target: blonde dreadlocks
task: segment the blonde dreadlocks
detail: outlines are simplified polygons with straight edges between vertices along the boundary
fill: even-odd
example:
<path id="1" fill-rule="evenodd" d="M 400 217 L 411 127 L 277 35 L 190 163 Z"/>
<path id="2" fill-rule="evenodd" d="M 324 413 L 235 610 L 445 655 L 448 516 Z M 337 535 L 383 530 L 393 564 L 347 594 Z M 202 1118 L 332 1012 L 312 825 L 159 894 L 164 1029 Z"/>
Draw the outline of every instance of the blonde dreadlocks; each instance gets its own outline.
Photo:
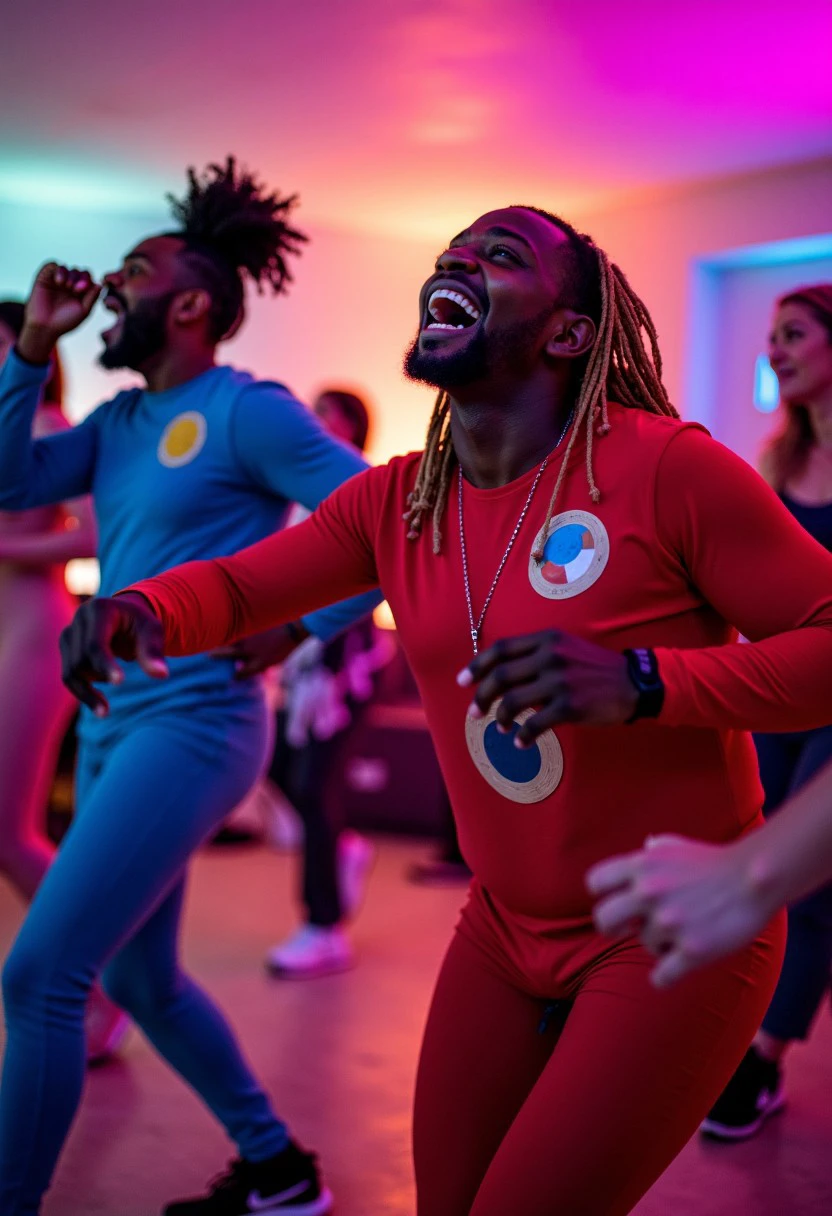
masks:
<path id="1" fill-rule="evenodd" d="M 542 551 L 555 510 L 570 456 L 583 424 L 587 439 L 586 466 L 590 497 L 596 504 L 602 495 L 595 481 L 593 462 L 594 435 L 609 433 L 608 400 L 659 415 L 678 417 L 662 382 L 662 363 L 655 326 L 643 301 L 634 292 L 623 273 L 592 240 L 559 218 L 537 208 L 523 208 L 543 216 L 565 233 L 580 263 L 586 264 L 586 253 L 591 256 L 599 276 L 600 315 L 597 319 L 597 334 L 584 374 L 574 413 L 574 420 L 545 520 L 533 556 L 539 563 L 543 558 Z M 421 534 L 423 517 L 432 509 L 434 554 L 441 552 L 441 521 L 447 500 L 452 473 L 458 462 L 450 434 L 450 395 L 444 391 L 438 396 L 430 422 L 426 444 L 404 518 L 408 526 L 407 539 L 416 540 Z M 596 294 L 592 283 L 587 294 Z"/>

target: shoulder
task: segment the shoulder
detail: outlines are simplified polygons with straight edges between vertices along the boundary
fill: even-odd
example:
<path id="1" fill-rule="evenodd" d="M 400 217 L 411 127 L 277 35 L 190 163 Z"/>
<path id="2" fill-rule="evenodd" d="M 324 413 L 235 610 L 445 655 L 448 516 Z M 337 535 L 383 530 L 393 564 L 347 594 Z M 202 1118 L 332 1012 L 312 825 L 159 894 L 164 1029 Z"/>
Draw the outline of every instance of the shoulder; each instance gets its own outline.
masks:
<path id="1" fill-rule="evenodd" d="M 82 426 L 86 425 L 99 426 L 116 423 L 123 418 L 135 408 L 142 396 L 142 390 L 137 387 L 121 390 L 113 397 L 98 404 L 75 426 Z"/>
<path id="2" fill-rule="evenodd" d="M 275 380 L 258 378 L 248 372 L 226 365 L 219 369 L 221 374 L 217 377 L 217 389 L 232 399 L 241 403 L 250 408 L 262 408 L 289 403 L 306 408 L 285 384 Z"/>
<path id="3" fill-rule="evenodd" d="M 627 407 L 614 403 L 609 404 L 609 415 L 612 434 L 618 434 L 620 442 L 636 445 L 654 451 L 658 457 L 668 446 L 681 436 L 701 436 L 705 441 L 714 442 L 706 428 L 699 423 L 673 417 L 651 413 L 646 410 Z"/>

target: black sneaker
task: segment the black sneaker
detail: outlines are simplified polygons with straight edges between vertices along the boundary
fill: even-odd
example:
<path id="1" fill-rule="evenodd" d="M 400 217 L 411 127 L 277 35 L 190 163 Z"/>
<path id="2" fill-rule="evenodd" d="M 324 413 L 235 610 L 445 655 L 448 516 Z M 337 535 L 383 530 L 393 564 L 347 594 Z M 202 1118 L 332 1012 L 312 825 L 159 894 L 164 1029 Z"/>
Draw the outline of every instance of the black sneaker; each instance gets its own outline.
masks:
<path id="1" fill-rule="evenodd" d="M 700 1127 L 700 1131 L 706 1136 L 722 1140 L 741 1140 L 755 1135 L 769 1116 L 784 1108 L 785 1094 L 779 1065 L 762 1057 L 752 1045 L 746 1054 L 726 1088 Z"/>
<path id="2" fill-rule="evenodd" d="M 228 1170 L 211 1182 L 208 1194 L 172 1203 L 164 1207 L 163 1216 L 261 1216 L 272 1213 L 289 1213 L 293 1216 L 326 1216 L 332 1209 L 333 1197 L 321 1181 L 315 1156 L 304 1152 L 291 1143 L 283 1152 L 261 1163 L 254 1163 L 239 1159 L 231 1162 Z"/>

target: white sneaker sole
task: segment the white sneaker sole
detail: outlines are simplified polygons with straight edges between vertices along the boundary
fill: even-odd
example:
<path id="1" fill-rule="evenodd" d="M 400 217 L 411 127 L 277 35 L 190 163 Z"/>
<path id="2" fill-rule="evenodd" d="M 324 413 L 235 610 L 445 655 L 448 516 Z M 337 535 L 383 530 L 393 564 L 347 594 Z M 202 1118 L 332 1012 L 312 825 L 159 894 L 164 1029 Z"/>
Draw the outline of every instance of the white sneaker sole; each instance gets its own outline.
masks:
<path id="1" fill-rule="evenodd" d="M 332 1210 L 334 1198 L 328 1188 L 324 1187 L 317 1199 L 309 1203 L 297 1204 L 278 1203 L 275 1207 L 263 1207 L 258 1209 L 257 1216 L 267 1216 L 271 1213 L 286 1213 L 290 1216 L 327 1216 Z M 252 1208 L 247 1208 L 245 1212 L 240 1212 L 239 1216 L 252 1216 Z"/>
<path id="2" fill-rule="evenodd" d="M 287 967 L 266 958 L 265 965 L 267 972 L 274 978 L 284 980 L 302 980 L 313 979 L 343 973 L 354 968 L 355 964 L 354 958 L 317 964 L 313 966 L 299 968 Z"/>
<path id="3" fill-rule="evenodd" d="M 775 1093 L 765 1100 L 758 1116 L 752 1123 L 739 1127 L 732 1127 L 707 1118 L 700 1124 L 700 1132 L 704 1135 L 714 1139 L 736 1142 L 751 1138 L 758 1132 L 769 1117 L 782 1111 L 786 1105 L 785 1091 L 782 1084 Z"/>

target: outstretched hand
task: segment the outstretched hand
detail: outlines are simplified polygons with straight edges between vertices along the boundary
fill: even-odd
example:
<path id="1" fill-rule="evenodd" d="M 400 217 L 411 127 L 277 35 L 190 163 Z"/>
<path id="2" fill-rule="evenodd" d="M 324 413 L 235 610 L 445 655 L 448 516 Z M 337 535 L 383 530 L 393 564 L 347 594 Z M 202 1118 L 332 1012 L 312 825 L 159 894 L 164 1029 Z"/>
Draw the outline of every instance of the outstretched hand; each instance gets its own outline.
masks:
<path id="1" fill-rule="evenodd" d="M 60 637 L 63 682 L 75 697 L 101 717 L 108 715 L 109 705 L 103 694 L 92 685 L 96 682 L 118 684 L 123 681 L 123 670 L 116 660 L 136 661 L 149 676 L 160 679 L 169 675 L 164 655 L 162 626 L 143 598 L 137 595 L 126 594 L 113 598 L 93 598 L 80 606 L 69 626 L 64 629 Z"/>
<path id="2" fill-rule="evenodd" d="M 526 708 L 537 709 L 521 726 L 515 738 L 516 746 L 527 747 L 547 729 L 563 722 L 583 723 L 590 725 L 622 724 L 630 719 L 636 708 L 637 691 L 629 676 L 626 656 L 569 634 L 549 630 L 540 633 L 501 640 L 475 658 L 456 678 L 462 687 L 477 685 L 469 714 L 474 717 L 485 717 L 496 700 L 500 702 L 495 713 L 498 729 L 510 731 L 517 715 Z"/>
<path id="3" fill-rule="evenodd" d="M 650 977 L 656 987 L 669 986 L 691 971 L 741 949 L 757 937 L 774 915 L 778 904 L 763 882 L 755 880 L 752 861 L 753 835 L 726 845 L 713 845 L 669 835 L 650 838 L 641 851 L 603 861 L 589 871 L 586 881 L 590 894 L 601 898 L 593 913 L 597 930 L 612 937 L 637 933 L 646 947 L 660 958 Z"/>

